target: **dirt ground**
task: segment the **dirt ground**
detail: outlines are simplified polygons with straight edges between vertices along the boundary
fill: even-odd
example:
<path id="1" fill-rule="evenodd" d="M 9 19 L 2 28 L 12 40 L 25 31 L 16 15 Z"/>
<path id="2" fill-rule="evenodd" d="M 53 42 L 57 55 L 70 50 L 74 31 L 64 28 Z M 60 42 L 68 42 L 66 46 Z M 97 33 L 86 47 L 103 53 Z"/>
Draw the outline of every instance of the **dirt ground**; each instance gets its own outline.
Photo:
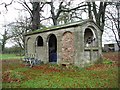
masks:
<path id="1" fill-rule="evenodd" d="M 114 61 L 120 61 L 119 58 L 120 60 L 120 52 L 106 52 L 108 53 L 103 53 L 103 58 Z"/>

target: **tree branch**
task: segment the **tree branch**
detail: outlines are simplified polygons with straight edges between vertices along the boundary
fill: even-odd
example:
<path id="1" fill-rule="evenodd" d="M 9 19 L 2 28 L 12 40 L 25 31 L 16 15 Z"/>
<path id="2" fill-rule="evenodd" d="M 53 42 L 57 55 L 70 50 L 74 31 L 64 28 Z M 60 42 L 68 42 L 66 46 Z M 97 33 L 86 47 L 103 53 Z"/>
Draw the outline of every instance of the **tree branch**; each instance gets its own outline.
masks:
<path id="1" fill-rule="evenodd" d="M 33 17 L 32 12 L 32 11 L 28 5 L 27 6 L 26 2 L 19 2 L 18 0 L 18 3 L 22 5 L 29 13 L 31 17 Z"/>
<path id="2" fill-rule="evenodd" d="M 61 10 L 64 12 L 70 12 L 74 10 L 78 10 L 77 9 L 88 5 L 85 4 L 80 6 L 70 9 L 65 8 Z"/>
<path id="3" fill-rule="evenodd" d="M 5 7 L 8 12 L 7 6 L 11 5 L 13 2 L 13 0 L 10 0 L 12 1 L 8 4 L 7 4 L 4 2 L 0 4 L 1 5 L 5 4 L 4 5 Z"/>
<path id="4" fill-rule="evenodd" d="M 62 6 L 63 2 L 61 2 L 59 6 L 58 12 L 57 13 L 56 17 L 57 19 L 62 11 L 61 8 L 62 10 Z"/>

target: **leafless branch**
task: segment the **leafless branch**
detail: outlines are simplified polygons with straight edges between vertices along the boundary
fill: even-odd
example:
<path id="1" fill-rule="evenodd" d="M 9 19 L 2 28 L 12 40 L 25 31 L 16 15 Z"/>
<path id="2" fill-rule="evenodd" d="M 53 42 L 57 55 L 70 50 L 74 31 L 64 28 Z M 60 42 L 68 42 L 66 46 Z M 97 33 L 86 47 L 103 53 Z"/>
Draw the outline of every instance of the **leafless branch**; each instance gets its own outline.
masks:
<path id="1" fill-rule="evenodd" d="M 7 3 L 4 2 L 0 4 L 0 5 L 4 5 L 4 6 L 8 12 L 7 6 L 11 5 L 12 4 L 14 0 L 11 0 L 11 2 L 7 4 Z"/>
<path id="2" fill-rule="evenodd" d="M 64 12 L 71 12 L 71 11 L 79 9 L 79 8 L 87 6 L 86 4 L 82 5 L 71 9 L 65 8 L 61 10 Z"/>
<path id="3" fill-rule="evenodd" d="M 118 39 L 117 41 L 117 36 L 114 29 L 114 24 L 118 32 L 118 30 L 117 23 L 113 20 L 115 19 L 114 16 L 113 17 L 112 13 L 108 12 L 112 18 L 110 18 L 107 14 L 106 17 L 108 18 L 112 25 L 111 27 L 107 25 L 104 26 L 108 28 L 111 30 L 112 30 L 113 33 L 115 37 L 115 39 L 119 48 L 120 48 L 120 45 Z"/>
<path id="4" fill-rule="evenodd" d="M 22 5 L 29 13 L 31 17 L 33 17 L 32 12 L 32 11 L 29 6 L 28 6 L 26 2 L 24 2 L 18 1 L 18 3 Z"/>

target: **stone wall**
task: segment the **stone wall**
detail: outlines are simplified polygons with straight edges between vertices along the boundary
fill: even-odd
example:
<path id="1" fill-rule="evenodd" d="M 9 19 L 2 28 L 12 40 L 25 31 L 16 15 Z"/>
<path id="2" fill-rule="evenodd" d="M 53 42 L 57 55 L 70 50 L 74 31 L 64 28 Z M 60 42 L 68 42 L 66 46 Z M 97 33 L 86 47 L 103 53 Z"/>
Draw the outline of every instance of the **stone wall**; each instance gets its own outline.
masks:
<path id="1" fill-rule="evenodd" d="M 74 36 L 71 32 L 67 32 L 63 34 L 62 41 L 62 63 L 66 62 L 69 63 L 73 64 L 74 63 L 73 59 L 74 61 Z"/>
<path id="2" fill-rule="evenodd" d="M 86 63 L 89 63 L 96 60 L 100 58 L 101 54 L 101 49 L 100 38 L 101 40 L 100 32 L 99 28 L 92 22 L 87 22 L 85 23 L 79 23 L 71 24 L 66 26 L 60 27 L 56 27 L 58 28 L 47 30 L 49 31 L 38 32 L 34 34 L 28 35 L 26 37 L 26 41 L 27 45 L 26 46 L 28 54 L 32 54 L 39 59 L 45 62 L 45 63 L 49 63 L 49 38 L 51 34 L 54 34 L 57 40 L 57 64 L 64 63 L 68 63 L 73 64 L 77 66 L 80 66 Z M 95 33 L 96 37 L 96 45 L 91 47 L 86 47 L 85 42 L 85 36 L 86 38 L 85 32 L 86 28 L 90 28 Z M 36 47 L 35 45 L 36 39 L 39 35 L 40 36 L 43 38 L 43 43 L 44 43 L 42 47 Z M 29 37 L 31 38 L 29 42 L 27 42 L 27 40 Z M 89 35 L 88 33 L 87 35 Z"/>

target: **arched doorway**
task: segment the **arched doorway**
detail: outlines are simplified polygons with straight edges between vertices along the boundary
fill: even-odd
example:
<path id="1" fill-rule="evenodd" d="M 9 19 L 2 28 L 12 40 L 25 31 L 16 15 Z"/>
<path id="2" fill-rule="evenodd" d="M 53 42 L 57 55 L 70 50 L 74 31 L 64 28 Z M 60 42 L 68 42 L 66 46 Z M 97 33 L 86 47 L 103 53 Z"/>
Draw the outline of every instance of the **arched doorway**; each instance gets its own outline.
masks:
<path id="1" fill-rule="evenodd" d="M 53 34 L 51 34 L 48 41 L 48 48 L 49 46 L 48 51 L 49 49 L 48 53 L 49 51 L 49 62 L 57 62 L 57 39 L 55 35 Z"/>

